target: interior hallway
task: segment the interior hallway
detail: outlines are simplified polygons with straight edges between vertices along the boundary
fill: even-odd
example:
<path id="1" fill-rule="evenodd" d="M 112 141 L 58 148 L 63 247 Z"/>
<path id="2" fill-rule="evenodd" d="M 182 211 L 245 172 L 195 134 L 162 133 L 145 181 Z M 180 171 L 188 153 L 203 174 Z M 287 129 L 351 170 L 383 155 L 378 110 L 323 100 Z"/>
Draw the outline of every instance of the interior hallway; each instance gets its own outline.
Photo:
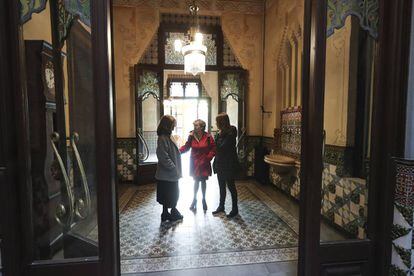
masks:
<path id="1" fill-rule="evenodd" d="M 208 179 L 206 198 L 208 206 L 207 213 L 202 210 L 200 190 L 198 194 L 197 212 L 189 211 L 193 196 L 193 181 L 188 172 L 188 163 L 189 153 L 183 155 L 184 176 L 180 181 L 180 197 L 177 208 L 184 216 L 183 222 L 160 222 L 161 206 L 156 201 L 156 188 L 154 184 L 140 186 L 120 184 L 119 191 L 121 265 L 123 273 L 127 275 L 141 275 L 135 273 L 142 273 L 146 275 L 290 275 L 296 275 L 296 268 L 298 237 L 298 204 L 271 185 L 265 186 L 253 180 L 237 181 L 240 215 L 231 221 L 223 215 L 214 216 L 210 213 L 218 206 L 219 196 L 218 184 L 215 174 Z M 322 236 L 339 239 L 341 235 L 327 225 L 322 226 Z M 226 201 L 226 212 L 231 211 L 231 200 L 229 192 Z"/>

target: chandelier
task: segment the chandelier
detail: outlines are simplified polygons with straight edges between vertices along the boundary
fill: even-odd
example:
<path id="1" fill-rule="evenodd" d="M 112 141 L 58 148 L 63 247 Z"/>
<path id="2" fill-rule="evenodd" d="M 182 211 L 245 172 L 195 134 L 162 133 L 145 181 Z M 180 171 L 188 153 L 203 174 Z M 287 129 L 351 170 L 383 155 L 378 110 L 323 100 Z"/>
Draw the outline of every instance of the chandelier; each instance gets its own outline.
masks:
<path id="1" fill-rule="evenodd" d="M 194 0 L 189 7 L 191 18 L 191 26 L 188 32 L 189 39 L 189 43 L 183 46 L 183 42 L 178 39 L 174 41 L 174 45 L 175 51 L 183 53 L 184 59 L 184 70 L 186 74 L 189 73 L 193 74 L 194 76 L 200 73 L 204 73 L 205 71 L 207 47 L 203 45 L 203 35 L 199 32 L 198 25 L 198 18 L 197 14 L 200 8 L 195 4 Z"/>

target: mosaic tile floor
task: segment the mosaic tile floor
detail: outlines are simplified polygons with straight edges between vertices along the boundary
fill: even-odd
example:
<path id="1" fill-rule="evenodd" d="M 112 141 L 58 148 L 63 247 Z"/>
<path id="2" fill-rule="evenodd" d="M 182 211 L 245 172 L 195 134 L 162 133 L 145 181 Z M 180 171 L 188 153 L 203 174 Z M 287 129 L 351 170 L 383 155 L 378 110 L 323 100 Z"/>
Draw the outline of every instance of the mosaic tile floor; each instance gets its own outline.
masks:
<path id="1" fill-rule="evenodd" d="M 120 226 L 121 260 L 122 273 L 130 273 L 206 267 L 215 266 L 297 260 L 298 226 L 297 220 L 284 210 L 268 196 L 256 187 L 254 183 L 242 182 L 237 184 L 239 195 L 239 206 L 240 216 L 231 220 L 227 219 L 224 215 L 214 216 L 210 213 L 218 204 L 218 186 L 214 176 L 208 182 L 207 195 L 208 211 L 204 213 L 201 207 L 201 199 L 198 203 L 199 211 L 193 212 L 188 209 L 192 199 L 192 184 L 191 179 L 183 179 L 180 183 L 180 198 L 178 208 L 184 216 L 183 222 L 167 223 L 160 223 L 161 206 L 157 203 L 155 198 L 156 194 L 154 185 L 149 185 L 137 187 L 131 187 L 120 197 Z M 226 203 L 226 210 L 230 212 L 231 206 L 230 194 Z"/>

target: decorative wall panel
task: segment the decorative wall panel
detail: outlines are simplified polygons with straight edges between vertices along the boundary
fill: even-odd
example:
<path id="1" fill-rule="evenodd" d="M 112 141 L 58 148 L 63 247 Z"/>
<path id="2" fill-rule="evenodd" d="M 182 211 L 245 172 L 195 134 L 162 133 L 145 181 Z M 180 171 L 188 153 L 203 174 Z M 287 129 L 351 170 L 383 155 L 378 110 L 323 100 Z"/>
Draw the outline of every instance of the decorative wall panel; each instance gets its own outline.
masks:
<path id="1" fill-rule="evenodd" d="M 335 29 L 340 29 L 345 25 L 345 21 L 348 16 L 353 15 L 359 18 L 360 24 L 363 29 L 368 31 L 372 37 L 377 38 L 378 34 L 379 12 L 379 0 L 350 0 L 346 1 L 340 0 L 328 0 L 327 37 L 331 36 L 334 32 Z"/>
<path id="2" fill-rule="evenodd" d="M 91 1 L 90 0 L 84 1 L 86 0 L 64 0 L 66 10 L 74 16 L 79 17 L 80 21 L 86 25 L 90 27 L 91 25 L 90 9 L 90 5 Z"/>
<path id="3" fill-rule="evenodd" d="M 299 200 L 300 194 L 300 170 L 299 168 L 295 168 L 291 173 L 285 175 L 281 175 L 277 173 L 277 172 L 273 166 L 270 166 L 269 174 L 270 176 L 270 182 L 284 192 L 290 196 L 298 200 Z"/>
<path id="4" fill-rule="evenodd" d="M 296 156 L 300 156 L 301 152 L 301 112 L 300 108 L 291 108 L 281 112 L 281 129 L 280 135 L 281 154 L 287 154 Z"/>
<path id="5" fill-rule="evenodd" d="M 241 66 L 236 56 L 231 48 L 229 43 L 226 38 L 224 38 L 223 49 L 223 66 L 228 67 L 241 67 Z"/>
<path id="6" fill-rule="evenodd" d="M 206 12 L 217 14 L 225 13 L 225 12 L 249 14 L 262 14 L 264 6 L 264 1 L 260 0 L 205 0 L 201 1 L 197 1 L 201 11 Z M 184 13 L 188 13 L 188 0 L 150 0 L 152 1 L 144 0 L 114 0 L 114 6 L 139 7 L 149 7 L 159 9 L 164 12 Z"/>
<path id="7" fill-rule="evenodd" d="M 144 53 L 139 62 L 139 64 L 154 64 L 154 65 L 159 63 L 158 56 L 158 37 L 156 33 L 153 38 L 150 45 L 147 47 Z"/>
<path id="8" fill-rule="evenodd" d="M 143 99 L 144 99 L 150 95 L 150 94 L 154 96 L 155 98 L 159 100 L 160 98 L 161 91 L 160 90 L 160 81 L 158 77 L 157 73 L 149 70 L 143 70 L 137 82 L 137 97 Z"/>
<path id="9" fill-rule="evenodd" d="M 367 205 L 368 199 L 368 191 L 365 179 L 353 178 L 347 178 L 341 177 L 336 174 L 337 169 L 335 165 L 325 164 L 323 172 L 322 195 L 322 215 L 330 221 L 337 225 L 344 230 L 349 233 L 351 237 L 362 239 L 366 238 L 366 227 L 368 207 Z"/>
<path id="10" fill-rule="evenodd" d="M 223 72 L 220 81 L 220 94 L 221 100 L 225 100 L 229 97 L 231 96 L 232 97 L 237 101 L 244 98 L 244 80 L 241 74 L 240 73 L 236 73 L 230 72 L 231 73 Z"/>
<path id="11" fill-rule="evenodd" d="M 336 146 L 332 145 L 325 145 L 324 162 L 337 166 L 336 167 L 336 175 L 343 177 L 348 177 L 353 176 L 353 148 L 349 147 Z"/>
<path id="12" fill-rule="evenodd" d="M 392 262 L 390 270 L 390 276 L 410 275 L 414 275 L 414 221 L 414 162 L 395 161 L 394 166 L 395 187 L 394 220 L 392 230 Z"/>
<path id="13" fill-rule="evenodd" d="M 246 138 L 247 142 L 246 143 L 245 152 L 243 152 L 239 151 L 239 160 L 241 163 L 243 169 L 246 173 L 246 175 L 250 177 L 254 176 L 255 168 L 255 151 L 256 147 L 260 146 L 261 142 L 261 137 L 253 136 L 247 136 Z"/>
<path id="14" fill-rule="evenodd" d="M 134 181 L 137 169 L 136 148 L 136 142 L 135 138 L 117 138 L 117 145 L 116 149 L 117 157 L 117 174 L 118 182 L 130 182 Z"/>
<path id="15" fill-rule="evenodd" d="M 176 52 L 174 48 L 174 43 L 176 39 L 183 41 L 183 44 L 186 44 L 190 42 L 184 33 L 170 32 L 168 32 L 166 38 L 166 42 L 164 46 L 165 56 L 165 64 L 178 64 L 183 65 L 184 63 L 184 57 L 181 52 Z"/>
<path id="16" fill-rule="evenodd" d="M 20 5 L 20 21 L 22 24 L 26 22 L 31 19 L 33 13 L 39 13 L 44 10 L 46 6 L 47 0 L 21 0 L 19 1 Z"/>
<path id="17" fill-rule="evenodd" d="M 176 52 L 174 46 L 174 42 L 178 39 L 184 42 L 183 45 L 188 44 L 190 40 L 188 36 L 184 33 L 174 32 L 167 32 L 166 35 L 166 42 L 164 46 L 165 56 L 165 64 L 174 65 L 184 65 L 184 57 L 181 52 Z M 217 52 L 216 39 L 215 35 L 211 34 L 203 34 L 203 44 L 207 47 L 206 60 L 206 65 L 217 65 Z"/>
<path id="18" fill-rule="evenodd" d="M 167 13 L 163 13 L 162 15 L 161 13 L 161 22 L 165 23 L 180 24 L 190 24 L 191 20 L 191 19 L 190 15 L 186 14 Z M 220 19 L 220 17 L 214 16 L 206 16 L 198 15 L 198 21 L 200 25 L 211 26 L 218 26 L 221 24 Z"/>

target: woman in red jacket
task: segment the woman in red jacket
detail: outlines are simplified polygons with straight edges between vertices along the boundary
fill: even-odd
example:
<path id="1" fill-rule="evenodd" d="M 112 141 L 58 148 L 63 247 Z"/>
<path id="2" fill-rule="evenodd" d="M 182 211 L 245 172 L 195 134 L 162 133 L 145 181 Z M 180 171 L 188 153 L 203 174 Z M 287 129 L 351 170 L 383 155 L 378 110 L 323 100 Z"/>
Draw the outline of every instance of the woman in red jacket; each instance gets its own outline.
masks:
<path id="1" fill-rule="evenodd" d="M 194 179 L 194 196 L 193 201 L 190 207 L 191 210 L 195 210 L 197 202 L 197 195 L 199 187 L 201 181 L 201 187 L 203 199 L 202 202 L 203 206 L 203 210 L 207 210 L 207 206 L 205 198 L 206 190 L 206 181 L 212 173 L 210 162 L 215 155 L 215 149 L 216 151 L 215 143 L 213 138 L 210 134 L 205 131 L 206 123 L 202 120 L 199 119 L 193 122 L 194 130 L 191 132 L 185 145 L 180 148 L 180 152 L 182 153 L 186 152 L 191 149 L 190 164 L 190 174 Z"/>

